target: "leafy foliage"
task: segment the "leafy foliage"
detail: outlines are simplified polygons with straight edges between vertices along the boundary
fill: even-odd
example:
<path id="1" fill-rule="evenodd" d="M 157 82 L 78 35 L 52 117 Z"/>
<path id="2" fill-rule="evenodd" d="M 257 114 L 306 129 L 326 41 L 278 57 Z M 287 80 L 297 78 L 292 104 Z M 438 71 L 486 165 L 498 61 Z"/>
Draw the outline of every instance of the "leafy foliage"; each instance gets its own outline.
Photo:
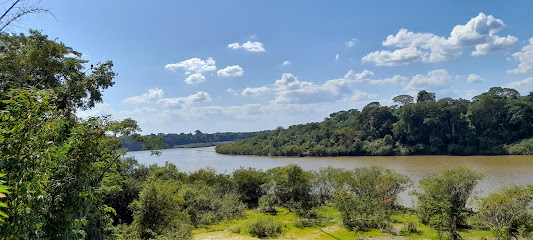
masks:
<path id="1" fill-rule="evenodd" d="M 502 239 L 509 238 L 519 233 L 519 229 L 523 228 L 521 234 L 524 235 L 533 229 L 533 210 L 531 207 L 533 204 L 533 186 L 525 187 L 514 186 L 512 187 L 503 187 L 500 191 L 491 194 L 487 197 L 481 199 L 479 203 L 479 212 L 476 216 L 477 220 L 481 222 L 483 226 L 492 230 L 497 239 Z"/>
<path id="2" fill-rule="evenodd" d="M 397 195 L 409 185 L 410 181 L 408 177 L 401 175 L 390 170 L 376 167 L 354 169 L 351 173 L 351 177 L 347 181 L 347 189 L 338 191 L 335 196 L 335 204 L 342 214 L 343 222 L 346 227 L 357 231 L 378 228 L 383 231 L 389 231 L 391 224 L 390 216 L 393 210 L 396 206 Z"/>
<path id="3" fill-rule="evenodd" d="M 418 199 L 417 206 L 417 213 L 422 223 L 428 224 L 436 228 L 437 230 L 447 232 L 451 238 L 455 239 L 459 237 L 456 231 L 459 224 L 465 224 L 466 215 L 468 212 L 466 208 L 466 204 L 472 192 L 478 181 L 482 179 L 483 175 L 469 168 L 463 167 L 459 167 L 446 171 L 439 174 L 429 174 L 419 181 L 420 189 L 414 192 Z"/>
<path id="4" fill-rule="evenodd" d="M 252 236 L 260 238 L 272 238 L 276 237 L 282 233 L 283 232 L 282 225 L 281 223 L 271 218 L 267 217 L 261 217 L 256 219 L 255 219 L 249 223 L 248 227 L 248 231 Z"/>
<path id="5" fill-rule="evenodd" d="M 294 164 L 290 164 L 284 167 L 273 168 L 268 171 L 271 181 L 263 186 L 266 195 L 261 198 L 267 198 L 270 206 L 274 203 L 278 205 L 286 207 L 293 210 L 302 210 L 306 211 L 312 209 L 316 204 L 316 202 L 311 194 L 311 179 L 313 175 L 309 172 L 304 171 L 300 166 Z"/>
<path id="6" fill-rule="evenodd" d="M 8 191 L 9 187 L 5 185 L 4 186 L 4 181 L 0 180 L 0 198 L 4 198 L 7 196 L 4 194 L 8 194 L 10 192 Z M 7 215 L 3 212 L 0 209 L 0 222 L 4 222 L 5 221 L 1 218 L 8 218 L 8 215 Z M 8 207 L 5 203 L 1 202 L 0 203 L 0 207 Z M 0 174 L 0 178 L 6 175 L 7 174 Z"/>
<path id="7" fill-rule="evenodd" d="M 523 97 L 514 89 L 495 87 L 471 100 L 444 98 L 437 101 L 434 93 L 423 91 L 419 92 L 416 103 L 412 103 L 413 99 L 407 95 L 401 95 L 394 98 L 401 106 L 382 106 L 376 102 L 370 103 L 361 110 L 354 109 L 333 113 L 322 122 L 295 125 L 285 129 L 281 128 L 255 136 L 249 139 L 217 147 L 216 152 L 225 154 L 283 156 L 332 156 L 355 155 L 422 155 L 433 154 L 456 155 L 491 155 L 508 153 L 506 149 L 512 154 L 529 154 L 529 142 L 525 142 L 505 148 L 509 144 L 533 137 L 533 93 Z"/>
<path id="8" fill-rule="evenodd" d="M 68 110 L 58 110 L 53 103 L 57 96 L 49 91 L 29 90 L 13 90 L 3 95 L 2 105 L 4 110 L 0 114 L 0 142 L 0 170 L 11 174 L 6 175 L 6 182 L 13 192 L 6 198 L 7 214 L 11 217 L 7 223 L 0 226 L 3 236 L 16 236 L 24 238 L 76 238 L 91 237 L 95 234 L 101 235 L 108 224 L 104 223 L 96 225 L 87 224 L 90 219 L 109 219 L 101 216 L 106 215 L 99 189 L 104 178 L 113 168 L 121 154 L 119 141 L 106 135 L 107 127 L 113 123 L 106 118 L 92 118 L 81 121 L 72 118 Z"/>
<path id="9" fill-rule="evenodd" d="M 85 69 L 89 61 L 81 59 L 82 54 L 63 44 L 49 39 L 38 31 L 31 30 L 29 36 L 22 34 L 18 35 L 0 34 L 0 55 L 3 55 L 0 59 L 0 92 L 8 92 L 12 89 L 33 88 L 40 90 L 54 90 L 56 97 L 48 104 L 53 104 L 59 109 L 91 108 L 97 103 L 102 101 L 102 91 L 114 85 L 113 79 L 117 75 L 112 71 L 113 63 L 109 61 L 101 64 L 91 65 L 89 69 Z"/>

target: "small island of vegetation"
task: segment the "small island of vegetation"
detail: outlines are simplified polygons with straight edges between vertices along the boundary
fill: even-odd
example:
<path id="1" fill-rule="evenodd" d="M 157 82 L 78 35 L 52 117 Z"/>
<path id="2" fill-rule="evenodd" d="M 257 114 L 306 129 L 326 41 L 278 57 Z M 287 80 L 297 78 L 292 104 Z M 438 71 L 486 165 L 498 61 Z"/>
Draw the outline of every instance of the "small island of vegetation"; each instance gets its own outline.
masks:
<path id="1" fill-rule="evenodd" d="M 493 87 L 488 91 L 476 96 L 472 100 L 444 98 L 437 101 L 433 92 L 420 91 L 414 104 L 414 97 L 407 95 L 400 95 L 393 99 L 398 105 L 382 106 L 377 102 L 368 103 L 361 111 L 354 109 L 333 113 L 322 122 L 295 125 L 285 129 L 281 127 L 245 140 L 238 141 L 216 148 L 217 153 L 241 155 L 296 156 L 346 156 L 369 155 L 503 155 L 507 154 L 520 155 L 533 155 L 533 93 L 522 97 L 519 92 L 512 88 Z"/>

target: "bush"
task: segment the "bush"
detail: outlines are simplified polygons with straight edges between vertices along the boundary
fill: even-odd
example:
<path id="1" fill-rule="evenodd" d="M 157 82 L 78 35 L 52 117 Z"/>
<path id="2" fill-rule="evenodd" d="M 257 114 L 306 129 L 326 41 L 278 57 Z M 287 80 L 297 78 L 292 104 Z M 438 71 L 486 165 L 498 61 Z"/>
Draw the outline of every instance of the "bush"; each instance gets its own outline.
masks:
<path id="1" fill-rule="evenodd" d="M 179 183 L 175 181 L 165 181 L 158 180 L 145 182 L 143 190 L 139 193 L 139 200 L 135 200 L 130 206 L 134 213 L 134 225 L 138 235 L 142 239 L 147 239 L 166 234 L 169 228 L 179 226 L 179 232 L 184 232 L 188 234 L 193 229 L 187 224 L 183 224 L 188 222 L 188 214 L 181 211 L 180 205 L 185 203 L 184 199 L 176 194 L 175 195 L 176 189 Z"/>
<path id="2" fill-rule="evenodd" d="M 277 221 L 272 218 L 268 217 L 261 217 L 251 221 L 248 226 L 248 231 L 252 236 L 260 238 L 270 238 L 279 236 L 282 232 L 282 226 L 281 222 Z"/>
<path id="3" fill-rule="evenodd" d="M 418 221 L 417 217 L 413 215 L 409 215 L 407 218 L 405 223 L 404 226 L 401 231 L 401 235 L 407 236 L 411 234 L 419 232 L 418 231 Z"/>
<path id="4" fill-rule="evenodd" d="M 508 154 L 515 155 L 533 155 L 533 138 L 528 138 L 530 139 L 525 139 L 517 143 L 516 143 L 509 145 L 505 145 L 505 148 L 508 153 Z"/>
<path id="5" fill-rule="evenodd" d="M 466 207 L 466 203 L 478 181 L 482 179 L 483 175 L 469 168 L 463 167 L 459 167 L 437 174 L 429 174 L 419 181 L 419 189 L 413 193 L 418 199 L 416 210 L 419 217 L 422 223 L 428 224 L 436 229 L 440 233 L 445 232 L 453 238 L 458 238 L 457 226 L 465 223 L 466 216 L 469 211 Z"/>
<path id="6" fill-rule="evenodd" d="M 267 177 L 265 172 L 261 170 L 257 170 L 253 168 L 245 168 L 241 167 L 241 168 L 233 172 L 233 179 L 236 185 L 237 190 L 241 197 L 242 201 L 250 206 L 257 206 L 259 199 L 263 194 L 261 189 L 261 185 L 265 184 L 267 180 Z"/>
<path id="7" fill-rule="evenodd" d="M 186 224 L 179 224 L 177 225 L 172 227 L 165 231 L 162 235 L 158 235 L 155 239 L 156 240 L 172 240 L 191 239 L 192 237 L 192 229 L 193 229 L 192 225 Z"/>

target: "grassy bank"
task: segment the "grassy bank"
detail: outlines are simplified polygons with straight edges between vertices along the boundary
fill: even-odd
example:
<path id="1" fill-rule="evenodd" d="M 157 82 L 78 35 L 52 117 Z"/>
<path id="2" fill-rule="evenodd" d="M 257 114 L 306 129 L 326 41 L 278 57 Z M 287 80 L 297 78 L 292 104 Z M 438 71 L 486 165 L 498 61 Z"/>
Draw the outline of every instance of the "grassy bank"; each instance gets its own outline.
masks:
<path id="1" fill-rule="evenodd" d="M 238 239 L 242 240 L 251 239 L 258 239 L 249 233 L 248 227 L 253 220 L 260 218 L 272 218 L 273 220 L 281 223 L 283 231 L 281 235 L 270 239 L 295 239 L 318 240 L 347 239 L 439 239 L 439 234 L 431 227 L 418 223 L 416 233 L 407 234 L 404 230 L 409 221 L 413 216 L 408 213 L 391 216 L 394 220 L 391 233 L 384 233 L 378 230 L 364 231 L 349 231 L 343 226 L 340 212 L 330 207 L 321 207 L 318 211 L 321 220 L 319 225 L 307 227 L 302 227 L 301 220 L 295 213 L 291 212 L 284 208 L 275 208 L 279 211 L 276 215 L 272 216 L 268 214 L 261 213 L 256 210 L 248 210 L 246 213 L 246 218 L 232 220 L 204 228 L 195 229 L 193 232 L 193 239 Z M 475 229 L 460 229 L 459 234 L 465 239 L 479 239 L 483 237 L 489 239 L 493 238 L 491 232 Z"/>

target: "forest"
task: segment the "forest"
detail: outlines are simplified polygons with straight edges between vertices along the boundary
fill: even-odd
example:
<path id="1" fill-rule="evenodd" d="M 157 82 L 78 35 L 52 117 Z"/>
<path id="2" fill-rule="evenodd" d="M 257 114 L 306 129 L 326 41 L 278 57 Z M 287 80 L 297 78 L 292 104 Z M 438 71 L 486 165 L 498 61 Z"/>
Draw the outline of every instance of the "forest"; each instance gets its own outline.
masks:
<path id="1" fill-rule="evenodd" d="M 400 95 L 393 98 L 397 105 L 389 106 L 382 106 L 377 102 L 371 102 L 360 111 L 355 109 L 333 113 L 322 122 L 295 125 L 285 129 L 281 127 L 245 140 L 236 141 L 231 144 L 216 147 L 217 153 L 243 155 L 294 156 L 345 156 L 368 155 L 502 155 L 506 154 L 519 155 L 533 155 L 533 92 L 526 96 L 521 96 L 519 92 L 512 88 L 493 87 L 488 91 L 476 96 L 472 100 L 445 98 L 437 100 L 434 92 L 419 91 L 416 99 L 408 95 Z"/>
<path id="2" fill-rule="evenodd" d="M 162 133 L 146 135 L 145 138 L 160 138 L 170 148 L 174 148 L 184 146 L 202 146 L 220 143 L 246 139 L 268 131 L 250 132 L 232 132 L 202 133 L 200 130 L 196 130 L 194 134 L 190 133 L 184 133 L 176 134 L 172 133 L 166 134 Z M 119 137 L 122 141 L 122 147 L 128 149 L 128 151 L 136 151 L 145 150 L 149 147 L 141 141 L 136 140 L 133 136 L 126 136 L 128 135 Z"/>

